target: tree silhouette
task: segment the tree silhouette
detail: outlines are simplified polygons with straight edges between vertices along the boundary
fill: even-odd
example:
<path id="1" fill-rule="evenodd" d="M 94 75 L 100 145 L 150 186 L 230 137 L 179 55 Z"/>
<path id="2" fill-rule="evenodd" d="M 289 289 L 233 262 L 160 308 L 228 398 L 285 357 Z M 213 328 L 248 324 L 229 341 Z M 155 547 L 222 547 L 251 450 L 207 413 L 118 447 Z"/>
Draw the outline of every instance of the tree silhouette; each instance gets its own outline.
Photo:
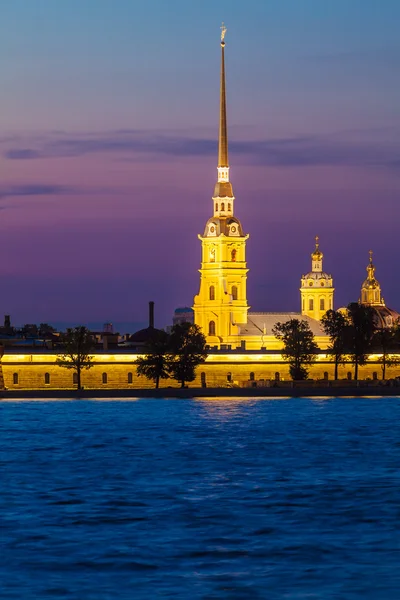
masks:
<path id="1" fill-rule="evenodd" d="M 153 332 L 146 345 L 146 354 L 140 357 L 136 360 L 137 374 L 155 382 L 155 389 L 159 388 L 160 379 L 167 379 L 171 376 L 169 370 L 171 361 L 170 348 L 170 337 L 165 331 L 153 329 Z"/>
<path id="2" fill-rule="evenodd" d="M 206 360 L 207 354 L 205 347 L 206 343 L 206 339 L 198 326 L 190 323 L 176 324 L 172 329 L 170 339 L 170 347 L 172 357 L 169 370 L 173 378 L 180 382 L 182 388 L 185 387 L 185 383 L 193 381 L 195 377 L 197 366 Z"/>
<path id="3" fill-rule="evenodd" d="M 77 375 L 77 389 L 81 390 L 81 374 L 82 370 L 86 370 L 93 367 L 93 358 L 90 354 L 94 347 L 93 339 L 89 330 L 83 326 L 76 327 L 67 329 L 66 333 L 61 336 L 61 342 L 64 347 L 64 353 L 57 357 L 56 364 L 64 368 L 74 370 Z"/>
<path id="4" fill-rule="evenodd" d="M 308 372 L 307 366 L 311 365 L 315 360 L 318 348 L 314 340 L 314 335 L 310 329 L 309 325 L 305 320 L 292 319 L 284 323 L 277 322 L 272 330 L 275 337 L 283 342 L 284 347 L 282 351 L 282 356 L 289 364 L 289 371 L 293 380 L 307 380 Z"/>
<path id="5" fill-rule="evenodd" d="M 334 379 L 338 380 L 338 366 L 345 363 L 346 351 L 348 344 L 348 320 L 345 314 L 339 311 L 332 310 L 328 310 L 322 318 L 321 323 L 325 332 L 330 337 L 330 344 L 327 349 L 328 353 L 332 356 L 335 364 Z"/>
<path id="6" fill-rule="evenodd" d="M 396 353 L 398 353 L 400 348 L 400 343 L 399 334 L 400 328 L 395 327 L 393 328 L 386 328 L 378 329 L 374 334 L 372 343 L 373 350 L 382 356 L 377 360 L 381 364 L 382 374 L 382 379 L 385 380 L 386 376 L 386 368 L 400 364 L 400 359 Z"/>
<path id="7" fill-rule="evenodd" d="M 370 307 L 355 302 L 348 305 L 347 310 L 348 322 L 348 334 L 346 344 L 348 347 L 348 352 L 354 365 L 354 378 L 358 381 L 358 374 L 359 366 L 366 364 L 367 359 L 372 347 L 372 340 L 376 328 L 374 322 L 374 310 Z"/>

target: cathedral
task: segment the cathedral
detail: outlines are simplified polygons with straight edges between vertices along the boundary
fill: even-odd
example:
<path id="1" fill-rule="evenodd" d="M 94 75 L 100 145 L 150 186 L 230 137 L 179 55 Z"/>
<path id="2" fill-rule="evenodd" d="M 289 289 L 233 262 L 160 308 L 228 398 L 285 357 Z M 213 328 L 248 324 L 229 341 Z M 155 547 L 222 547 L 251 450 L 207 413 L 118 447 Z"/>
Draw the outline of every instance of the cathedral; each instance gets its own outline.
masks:
<path id="1" fill-rule="evenodd" d="M 207 221 L 203 234 L 199 236 L 202 249 L 199 292 L 193 300 L 194 322 L 201 327 L 210 349 L 221 350 L 237 349 L 246 350 L 280 350 L 281 344 L 272 333 L 272 329 L 277 322 L 285 322 L 293 318 L 304 320 L 308 323 L 318 345 L 322 349 L 326 349 L 330 342 L 321 325 L 321 319 L 327 310 L 334 309 L 334 293 L 333 276 L 323 271 L 323 254 L 319 245 L 319 237 L 315 237 L 315 248 L 311 255 L 311 271 L 301 277 L 300 292 L 300 311 L 291 313 L 250 312 L 247 297 L 247 281 L 246 244 L 249 237 L 235 213 L 235 198 L 231 181 L 228 151 L 225 69 L 225 30 L 223 26 L 221 40 L 221 61 L 219 127 L 217 181 L 212 198 L 212 215 Z M 376 275 L 371 253 L 367 270 L 367 278 L 362 285 L 360 303 L 374 307 L 377 325 L 381 327 L 390 327 L 400 318 L 400 314 L 386 307 Z"/>

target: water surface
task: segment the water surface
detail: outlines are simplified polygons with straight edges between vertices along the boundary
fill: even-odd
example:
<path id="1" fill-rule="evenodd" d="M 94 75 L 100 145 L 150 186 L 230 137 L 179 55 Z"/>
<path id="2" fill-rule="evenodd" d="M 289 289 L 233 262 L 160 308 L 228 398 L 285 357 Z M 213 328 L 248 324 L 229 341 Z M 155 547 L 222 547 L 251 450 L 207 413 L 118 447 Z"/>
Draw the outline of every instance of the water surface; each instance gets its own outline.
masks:
<path id="1" fill-rule="evenodd" d="M 0 543 L 3 548 L 0 561 L 1 599 L 141 600 L 158 598 L 185 599 L 294 599 L 389 600 L 400 597 L 400 398 L 376 399 L 184 400 L 86 401 L 6 401 L 0 403 Z"/>

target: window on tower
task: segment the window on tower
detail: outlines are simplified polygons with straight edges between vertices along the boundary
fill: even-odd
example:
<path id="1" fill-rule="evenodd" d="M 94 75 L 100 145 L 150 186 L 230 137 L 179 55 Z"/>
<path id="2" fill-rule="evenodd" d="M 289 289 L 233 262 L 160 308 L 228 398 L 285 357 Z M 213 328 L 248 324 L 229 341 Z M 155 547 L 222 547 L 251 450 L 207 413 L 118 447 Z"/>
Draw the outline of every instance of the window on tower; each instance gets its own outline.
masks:
<path id="1" fill-rule="evenodd" d="M 228 211 L 231 211 L 231 205 L 229 202 L 228 207 Z"/>
<path id="2" fill-rule="evenodd" d="M 209 324 L 209 335 L 211 336 L 215 336 L 215 323 L 214 321 L 210 321 Z"/>
<path id="3" fill-rule="evenodd" d="M 225 205 L 223 202 L 221 205 L 221 211 L 225 211 Z"/>
<path id="4" fill-rule="evenodd" d="M 211 300 L 215 300 L 215 288 L 212 284 L 212 286 L 210 286 L 209 291 L 209 299 Z"/>
<path id="5" fill-rule="evenodd" d="M 309 299 L 309 310 L 312 311 L 314 310 L 314 301 L 313 299 Z"/>
<path id="6" fill-rule="evenodd" d="M 325 310 L 325 302 L 324 298 L 321 298 L 320 301 L 320 310 L 323 311 Z"/>
<path id="7" fill-rule="evenodd" d="M 216 212 L 218 212 L 218 203 L 216 203 L 215 208 Z"/>
<path id="8" fill-rule="evenodd" d="M 232 262 L 235 262 L 236 261 L 236 257 L 237 251 L 236 249 L 233 249 L 231 253 L 231 258 Z"/>
<path id="9" fill-rule="evenodd" d="M 237 286 L 232 286 L 232 300 L 237 300 L 238 296 L 238 290 Z"/>

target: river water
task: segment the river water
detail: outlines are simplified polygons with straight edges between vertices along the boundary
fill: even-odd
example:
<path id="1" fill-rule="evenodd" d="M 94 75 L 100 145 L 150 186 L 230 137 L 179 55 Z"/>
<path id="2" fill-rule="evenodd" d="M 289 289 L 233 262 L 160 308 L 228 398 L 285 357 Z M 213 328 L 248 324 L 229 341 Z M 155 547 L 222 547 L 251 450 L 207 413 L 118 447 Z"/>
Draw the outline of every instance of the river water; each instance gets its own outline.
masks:
<path id="1" fill-rule="evenodd" d="M 149 600 L 159 598 L 182 599 L 389 600 L 400 597 L 400 398 L 376 399 L 271 399 L 84 401 L 0 401 L 0 599 Z"/>

